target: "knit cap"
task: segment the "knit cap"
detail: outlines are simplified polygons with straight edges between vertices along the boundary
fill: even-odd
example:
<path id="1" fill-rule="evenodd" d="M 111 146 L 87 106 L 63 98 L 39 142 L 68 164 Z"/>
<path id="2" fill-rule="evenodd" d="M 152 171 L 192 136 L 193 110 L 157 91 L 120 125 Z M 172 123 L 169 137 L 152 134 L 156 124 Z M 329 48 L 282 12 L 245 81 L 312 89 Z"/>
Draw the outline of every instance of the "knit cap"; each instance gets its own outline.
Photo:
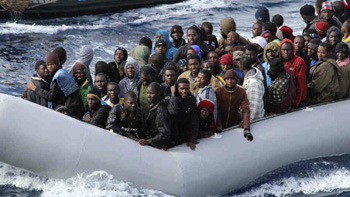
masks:
<path id="1" fill-rule="evenodd" d="M 280 31 L 282 31 L 284 35 L 284 38 L 288 38 L 292 41 L 294 41 L 294 38 L 293 31 L 290 27 L 286 26 L 282 26 L 280 29 Z"/>
<path id="2" fill-rule="evenodd" d="M 233 65 L 234 63 L 233 62 L 233 58 L 231 54 L 223 54 L 225 55 L 221 56 L 219 63 L 222 64 L 226 64 L 224 63 L 229 64 Z"/>
<path id="3" fill-rule="evenodd" d="M 228 69 L 230 70 L 226 71 L 224 78 L 224 79 L 229 78 L 233 78 L 237 81 L 238 81 L 240 77 L 239 76 L 236 71 L 232 70 L 234 69 Z"/>
<path id="4" fill-rule="evenodd" d="M 72 69 L 73 70 L 73 74 L 78 70 L 84 70 L 85 72 L 85 65 L 83 63 L 77 62 L 76 62 Z"/>
<path id="5" fill-rule="evenodd" d="M 343 42 L 339 42 L 339 44 L 338 42 L 335 48 L 335 53 L 337 53 L 341 51 L 344 52 L 348 57 L 349 53 L 349 48 L 347 44 Z"/>
<path id="6" fill-rule="evenodd" d="M 315 26 L 314 27 L 314 28 L 320 36 L 325 36 L 329 27 L 327 22 L 319 21 L 321 22 L 317 22 Z"/>
<path id="7" fill-rule="evenodd" d="M 322 3 L 320 12 L 322 12 L 324 10 L 330 10 L 334 12 L 335 12 L 333 4 L 331 1 L 326 1 Z"/>
<path id="8" fill-rule="evenodd" d="M 89 92 L 87 95 L 88 96 L 92 96 L 98 99 L 99 100 L 101 100 L 101 93 L 99 89 L 95 87 L 93 87 Z"/>
<path id="9" fill-rule="evenodd" d="M 50 52 L 46 57 L 46 64 L 57 64 L 55 65 L 60 66 L 59 58 L 58 57 L 56 53 L 52 52 Z"/>
<path id="10" fill-rule="evenodd" d="M 267 8 L 263 6 L 260 6 L 256 12 L 255 14 L 255 18 L 258 20 L 263 21 L 267 21 L 271 20 L 269 18 L 269 12 Z"/>
<path id="11" fill-rule="evenodd" d="M 183 34 L 183 30 L 181 26 L 177 25 L 173 25 L 175 26 L 172 26 L 171 31 L 170 30 L 171 34 L 177 32 L 179 32 Z"/>

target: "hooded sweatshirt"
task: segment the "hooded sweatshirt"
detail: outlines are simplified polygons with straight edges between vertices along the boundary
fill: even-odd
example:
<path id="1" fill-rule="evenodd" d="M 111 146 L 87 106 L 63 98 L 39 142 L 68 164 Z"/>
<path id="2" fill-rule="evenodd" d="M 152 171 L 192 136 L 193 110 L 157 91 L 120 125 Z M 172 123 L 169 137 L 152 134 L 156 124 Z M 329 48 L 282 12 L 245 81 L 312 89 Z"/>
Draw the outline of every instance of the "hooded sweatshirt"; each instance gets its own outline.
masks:
<path id="1" fill-rule="evenodd" d="M 92 48 L 89 46 L 85 45 L 81 47 L 79 57 L 77 61 L 75 62 L 79 62 L 85 65 L 86 77 L 88 81 L 88 86 L 93 85 L 93 81 L 92 79 L 90 70 L 89 65 L 90 65 L 92 60 L 94 56 L 94 52 Z M 73 67 L 70 71 L 70 74 L 73 75 Z"/>
<path id="2" fill-rule="evenodd" d="M 167 51 L 165 55 L 167 59 L 172 60 L 173 60 L 174 57 L 177 51 L 177 48 L 173 47 L 171 41 L 170 43 L 169 34 L 166 30 L 158 30 L 155 35 L 155 42 L 157 39 L 157 34 L 161 33 L 163 35 L 163 39 L 165 40 L 162 40 L 166 43 L 167 47 Z M 154 46 L 152 49 L 152 53 L 154 53 Z"/>
<path id="3" fill-rule="evenodd" d="M 306 81 L 307 69 L 306 65 L 303 59 L 302 58 L 295 55 L 295 49 L 294 45 L 291 40 L 287 39 L 284 39 L 281 43 L 279 50 L 279 54 L 282 59 L 281 52 L 281 46 L 285 43 L 290 43 L 292 47 L 292 51 L 293 51 L 291 56 L 288 60 L 284 60 L 284 66 L 285 70 L 289 70 L 290 71 L 294 74 L 296 82 L 296 95 L 294 103 L 295 106 L 299 106 L 300 103 L 305 100 L 307 93 Z"/>
<path id="4" fill-rule="evenodd" d="M 265 71 L 266 81 L 267 83 L 267 87 L 269 87 L 271 83 L 271 79 L 269 75 L 267 73 L 270 68 L 270 62 L 267 57 L 267 52 L 268 50 L 272 50 L 276 52 L 276 57 L 280 56 L 279 55 L 279 45 L 275 42 L 271 42 L 269 43 L 265 46 L 265 47 L 264 51 L 263 56 L 265 62 L 261 65 L 264 67 Z"/>
<path id="5" fill-rule="evenodd" d="M 202 58 L 200 49 L 198 45 L 191 45 L 189 48 L 193 49 L 200 58 L 200 61 L 202 61 Z"/>
<path id="6" fill-rule="evenodd" d="M 140 69 L 137 61 L 135 60 L 131 60 L 126 63 L 124 68 L 125 76 L 119 83 L 120 94 L 119 97 L 120 98 L 124 97 L 124 93 L 128 91 L 132 91 L 135 92 L 136 95 L 138 95 L 137 88 L 137 86 L 140 80 Z M 132 79 L 128 77 L 127 72 L 127 66 L 129 65 L 133 65 L 135 69 L 135 71 L 134 75 Z"/>
<path id="7" fill-rule="evenodd" d="M 264 117 L 265 112 L 264 107 L 264 101 L 263 99 L 265 91 L 264 82 L 264 78 L 260 70 L 259 69 L 254 67 L 248 71 L 244 77 L 243 87 L 246 91 L 247 97 L 248 97 L 250 112 L 250 119 L 252 120 Z"/>
<path id="8" fill-rule="evenodd" d="M 140 68 L 146 65 L 149 57 L 150 56 L 150 52 L 148 47 L 146 46 L 138 46 L 133 50 L 132 55 L 133 59 L 137 61 L 138 65 Z M 125 68 L 124 71 L 126 72 Z"/>

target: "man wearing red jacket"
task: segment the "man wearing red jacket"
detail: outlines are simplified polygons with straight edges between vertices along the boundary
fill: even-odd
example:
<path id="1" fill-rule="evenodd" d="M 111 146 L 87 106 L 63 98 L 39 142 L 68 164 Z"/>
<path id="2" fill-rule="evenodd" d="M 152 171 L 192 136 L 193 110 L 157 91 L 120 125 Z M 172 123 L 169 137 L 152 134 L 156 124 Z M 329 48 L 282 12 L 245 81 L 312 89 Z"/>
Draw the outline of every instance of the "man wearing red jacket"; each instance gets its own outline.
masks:
<path id="1" fill-rule="evenodd" d="M 284 66 L 285 70 L 289 70 L 290 71 L 294 74 L 296 82 L 296 96 L 294 102 L 294 107 L 296 108 L 304 106 L 304 101 L 306 97 L 307 93 L 306 81 L 307 69 L 306 65 L 303 59 L 302 58 L 295 55 L 295 50 L 294 45 L 292 41 L 288 39 L 284 39 L 281 43 L 280 48 L 280 56 L 284 61 Z"/>

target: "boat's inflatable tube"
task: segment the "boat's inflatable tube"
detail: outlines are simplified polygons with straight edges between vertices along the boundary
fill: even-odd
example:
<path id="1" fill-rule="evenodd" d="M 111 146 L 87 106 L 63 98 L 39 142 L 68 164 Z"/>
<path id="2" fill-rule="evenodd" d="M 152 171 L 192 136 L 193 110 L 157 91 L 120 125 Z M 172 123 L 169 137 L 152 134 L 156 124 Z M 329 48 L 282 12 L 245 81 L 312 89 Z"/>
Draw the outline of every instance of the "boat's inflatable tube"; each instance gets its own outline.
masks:
<path id="1" fill-rule="evenodd" d="M 133 183 L 146 188 L 158 190 L 171 194 L 182 196 L 199 196 L 225 194 L 243 186 L 268 172 L 291 163 L 317 157 L 350 153 L 350 123 L 349 119 L 350 101 L 342 101 L 300 111 L 260 121 L 251 125 L 254 142 L 248 142 L 243 136 L 242 129 L 232 129 L 222 133 L 220 137 L 201 139 L 195 151 L 191 151 L 188 147 L 182 145 L 166 151 L 159 150 L 148 146 L 141 146 L 134 141 L 124 137 L 110 133 L 105 130 L 79 121 L 40 106 L 12 96 L 0 94 L 0 161 L 30 170 L 52 178 L 67 178 L 82 172 L 89 173 L 99 170 L 103 170 L 113 175 L 117 179 Z"/>

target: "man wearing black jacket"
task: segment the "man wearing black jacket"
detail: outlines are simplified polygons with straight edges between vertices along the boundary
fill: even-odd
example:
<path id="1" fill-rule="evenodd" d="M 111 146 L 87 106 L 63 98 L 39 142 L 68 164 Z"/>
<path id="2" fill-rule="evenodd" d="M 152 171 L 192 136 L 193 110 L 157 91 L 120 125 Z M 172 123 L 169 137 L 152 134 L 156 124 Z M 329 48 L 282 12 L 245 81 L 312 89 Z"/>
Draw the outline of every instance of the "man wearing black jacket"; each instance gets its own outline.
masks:
<path id="1" fill-rule="evenodd" d="M 40 87 L 45 90 L 48 91 L 49 91 L 50 87 L 50 85 L 48 81 L 49 77 L 49 73 L 46 67 L 46 65 L 45 61 L 41 60 L 40 60 L 36 62 L 35 67 L 36 74 L 34 74 L 31 81 L 33 82 L 35 86 Z M 27 100 L 36 103 L 45 107 L 48 107 L 48 103 L 47 99 L 44 98 L 37 94 L 33 91 L 32 90 L 28 90 L 27 93 Z"/>
<path id="2" fill-rule="evenodd" d="M 94 87 L 95 88 L 91 89 L 87 95 L 87 101 L 89 109 L 87 113 L 85 114 L 84 118 L 85 122 L 92 124 L 96 126 L 102 127 L 104 128 L 106 124 L 110 109 L 110 107 L 105 105 L 101 106 L 101 94 L 100 90 Z"/>

